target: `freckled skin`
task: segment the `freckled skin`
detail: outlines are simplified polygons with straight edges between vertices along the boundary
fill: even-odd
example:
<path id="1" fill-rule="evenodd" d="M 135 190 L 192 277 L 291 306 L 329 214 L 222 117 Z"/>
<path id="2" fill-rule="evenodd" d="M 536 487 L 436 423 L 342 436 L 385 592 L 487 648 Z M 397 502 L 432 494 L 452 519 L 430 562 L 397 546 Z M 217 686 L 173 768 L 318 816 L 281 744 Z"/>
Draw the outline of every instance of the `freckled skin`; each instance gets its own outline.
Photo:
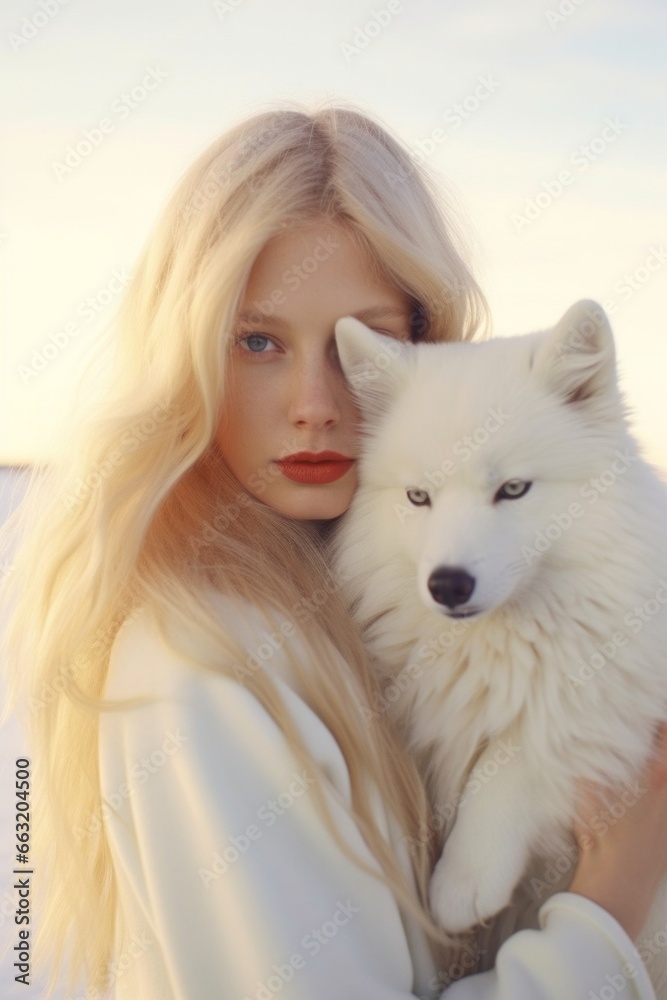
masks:
<path id="1" fill-rule="evenodd" d="M 359 410 L 350 395 L 337 355 L 334 332 L 337 319 L 371 308 L 384 307 L 400 310 L 400 315 L 378 317 L 367 324 L 398 339 L 408 339 L 411 302 L 402 292 L 380 281 L 371 268 L 371 263 L 341 226 L 327 221 L 298 227 L 269 241 L 255 260 L 240 311 L 254 313 L 252 322 L 242 322 L 233 330 L 223 412 L 215 439 L 230 469 L 254 496 L 283 514 L 298 519 L 331 519 L 347 511 L 356 487 L 356 464 L 334 483 L 306 484 L 287 479 L 274 462 L 293 452 L 330 450 L 355 459 L 358 453 Z M 273 326 L 270 320 L 282 319 L 284 326 Z"/>

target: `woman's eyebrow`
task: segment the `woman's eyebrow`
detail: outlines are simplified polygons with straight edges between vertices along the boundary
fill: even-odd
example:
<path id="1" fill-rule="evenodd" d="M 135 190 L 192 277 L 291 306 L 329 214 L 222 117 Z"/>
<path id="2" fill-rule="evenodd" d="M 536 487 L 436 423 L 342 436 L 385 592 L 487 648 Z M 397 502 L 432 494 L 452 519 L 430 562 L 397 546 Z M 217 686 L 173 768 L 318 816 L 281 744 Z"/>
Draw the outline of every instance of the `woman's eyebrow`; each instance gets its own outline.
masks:
<path id="1" fill-rule="evenodd" d="M 352 313 L 351 315 L 363 322 L 381 319 L 392 318 L 398 318 L 405 319 L 409 318 L 410 310 L 404 307 L 390 306 L 378 306 L 362 310 L 356 313 Z"/>
<path id="2" fill-rule="evenodd" d="M 278 317 L 256 310 L 254 311 L 242 311 L 237 316 L 237 322 L 260 323 L 266 326 L 273 326 L 277 328 L 285 328 L 290 325 Z"/>
<path id="3" fill-rule="evenodd" d="M 352 313 L 344 313 L 340 315 L 350 315 L 362 322 L 368 322 L 383 319 L 392 318 L 409 319 L 409 310 L 395 306 L 374 306 Z M 240 322 L 260 322 L 266 326 L 272 326 L 276 329 L 285 329 L 290 326 L 289 322 L 277 316 L 263 313 L 259 310 L 253 311 L 241 311 L 236 318 Z"/>

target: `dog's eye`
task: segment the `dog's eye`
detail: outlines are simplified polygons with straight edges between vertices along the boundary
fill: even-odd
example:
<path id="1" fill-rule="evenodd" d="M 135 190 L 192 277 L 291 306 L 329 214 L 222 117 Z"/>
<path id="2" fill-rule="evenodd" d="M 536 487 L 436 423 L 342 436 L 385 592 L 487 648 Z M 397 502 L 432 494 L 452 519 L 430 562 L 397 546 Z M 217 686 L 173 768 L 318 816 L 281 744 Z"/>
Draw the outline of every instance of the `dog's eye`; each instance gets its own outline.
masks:
<path id="1" fill-rule="evenodd" d="M 427 491 L 420 489 L 408 489 L 406 492 L 407 497 L 413 505 L 418 506 L 430 505 L 430 498 Z"/>
<path id="2" fill-rule="evenodd" d="M 518 479 L 508 481 L 501 486 L 494 497 L 494 501 L 505 499 L 516 499 L 525 495 L 533 483 Z"/>

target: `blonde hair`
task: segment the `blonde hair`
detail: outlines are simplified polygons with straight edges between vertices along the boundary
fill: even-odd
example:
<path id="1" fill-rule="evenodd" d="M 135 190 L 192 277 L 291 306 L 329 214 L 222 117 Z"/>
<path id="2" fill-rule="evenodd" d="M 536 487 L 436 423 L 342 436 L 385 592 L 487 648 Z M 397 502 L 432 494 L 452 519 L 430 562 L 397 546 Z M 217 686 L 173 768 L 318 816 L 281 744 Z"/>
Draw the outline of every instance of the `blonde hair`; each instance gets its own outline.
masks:
<path id="1" fill-rule="evenodd" d="M 66 955 L 72 987 L 84 973 L 91 988 L 103 990 L 112 953 L 117 899 L 113 866 L 103 824 L 78 844 L 74 832 L 101 811 L 97 755 L 99 719 L 111 645 L 122 622 L 141 606 L 154 610 L 165 640 L 175 645 L 165 622 L 182 623 L 202 666 L 236 679 L 246 653 L 222 626 L 206 593 L 211 589 L 246 599 L 268 616 L 295 613 L 328 576 L 326 525 L 288 519 L 251 495 L 231 473 L 214 445 L 224 393 L 227 344 L 255 258 L 269 238 L 286 229 L 324 218 L 344 226 L 367 252 L 378 273 L 414 301 L 412 339 L 470 339 L 487 320 L 484 298 L 464 261 L 463 243 L 446 214 L 437 178 L 418 165 L 390 131 L 353 106 L 336 103 L 309 111 L 298 105 L 271 107 L 239 123 L 213 142 L 182 177 L 142 254 L 114 324 L 115 359 L 102 398 L 74 420 L 49 466 L 34 467 L 24 499 L 3 530 L 5 544 L 19 536 L 4 592 L 12 603 L 5 638 L 13 708 L 25 697 L 40 789 L 34 847 L 41 873 L 50 872 L 35 955 L 48 953 L 54 965 L 51 986 Z M 336 738 L 349 768 L 355 818 L 391 889 L 425 929 L 436 956 L 444 940 L 428 913 L 427 890 L 435 846 L 417 834 L 430 826 L 431 814 L 423 784 L 386 712 L 371 726 L 363 724 L 363 707 L 377 702 L 378 682 L 345 604 L 332 585 L 314 615 L 302 615 L 300 634 L 313 654 L 303 663 L 286 643 L 284 649 L 303 696 Z M 412 854 L 416 888 L 407 881 L 372 815 L 364 782 L 376 781 L 389 809 L 416 846 Z M 240 678 L 278 724 L 305 766 L 318 773 L 266 668 Z M 340 838 L 319 787 L 313 790 L 327 825 L 346 854 L 374 875 Z M 349 686 L 340 683 L 341 671 L 347 671 Z"/>

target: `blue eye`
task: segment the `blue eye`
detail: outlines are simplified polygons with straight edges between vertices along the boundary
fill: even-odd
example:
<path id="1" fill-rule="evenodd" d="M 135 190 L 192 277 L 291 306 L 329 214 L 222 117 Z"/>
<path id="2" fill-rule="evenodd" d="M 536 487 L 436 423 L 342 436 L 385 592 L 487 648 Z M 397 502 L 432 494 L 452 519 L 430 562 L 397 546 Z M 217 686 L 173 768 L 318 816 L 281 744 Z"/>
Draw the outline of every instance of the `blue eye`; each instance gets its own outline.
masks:
<path id="1" fill-rule="evenodd" d="M 270 353 L 262 349 L 262 347 L 273 342 L 267 336 L 257 333 L 240 335 L 236 340 L 236 344 L 247 343 L 247 349 L 249 353 Z"/>

